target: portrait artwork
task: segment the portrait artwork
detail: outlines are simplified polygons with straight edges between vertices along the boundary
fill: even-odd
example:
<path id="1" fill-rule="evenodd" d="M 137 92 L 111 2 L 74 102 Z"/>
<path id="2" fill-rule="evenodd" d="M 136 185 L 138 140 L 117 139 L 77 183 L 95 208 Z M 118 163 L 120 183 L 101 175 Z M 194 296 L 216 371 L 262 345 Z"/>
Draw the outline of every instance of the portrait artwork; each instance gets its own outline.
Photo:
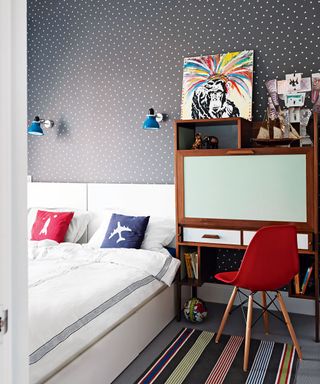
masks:
<path id="1" fill-rule="evenodd" d="M 253 50 L 244 51 L 189 58 L 184 59 L 181 119 L 209 119 L 233 117 L 242 117 L 248 120 L 252 120 L 252 92 L 253 70 Z"/>

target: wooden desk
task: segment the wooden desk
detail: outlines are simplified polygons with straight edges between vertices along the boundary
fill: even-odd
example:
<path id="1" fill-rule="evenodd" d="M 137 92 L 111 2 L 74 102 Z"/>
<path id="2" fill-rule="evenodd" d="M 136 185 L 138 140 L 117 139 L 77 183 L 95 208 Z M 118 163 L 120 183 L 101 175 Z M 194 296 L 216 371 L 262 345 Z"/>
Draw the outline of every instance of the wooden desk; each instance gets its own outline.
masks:
<path id="1" fill-rule="evenodd" d="M 178 313 L 180 313 L 181 297 L 181 285 L 193 286 L 193 294 L 205 282 L 216 282 L 210 276 L 215 273 L 213 260 L 217 249 L 226 249 L 245 250 L 255 231 L 263 226 L 290 223 L 296 224 L 298 234 L 298 244 L 302 277 L 307 267 L 313 265 L 313 288 L 308 290 L 305 295 L 296 294 L 292 283 L 289 287 L 289 296 L 304 299 L 314 300 L 315 306 L 315 339 L 319 342 L 319 276 L 318 253 L 318 117 L 315 113 L 308 129 L 314 145 L 307 147 L 270 147 L 256 148 L 250 147 L 249 137 L 253 137 L 251 129 L 254 124 L 239 118 L 207 120 L 180 120 L 175 122 L 175 176 L 176 194 L 177 256 L 181 259 L 182 265 L 178 279 Z M 221 140 L 225 148 L 190 150 L 195 134 L 201 132 L 224 135 Z M 184 257 L 185 252 L 198 252 L 199 279 L 188 279 L 185 274 Z"/>

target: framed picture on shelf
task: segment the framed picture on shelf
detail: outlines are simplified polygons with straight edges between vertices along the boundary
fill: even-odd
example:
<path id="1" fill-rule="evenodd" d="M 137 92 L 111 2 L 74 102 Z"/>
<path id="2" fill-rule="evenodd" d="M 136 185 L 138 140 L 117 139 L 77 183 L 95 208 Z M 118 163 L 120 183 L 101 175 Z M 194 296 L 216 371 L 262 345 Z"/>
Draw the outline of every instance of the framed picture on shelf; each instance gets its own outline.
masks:
<path id="1" fill-rule="evenodd" d="M 252 93 L 253 71 L 253 50 L 246 50 L 244 51 L 234 52 L 205 56 L 186 58 L 184 59 L 181 116 L 182 119 L 208 119 L 234 117 L 241 117 L 251 121 L 252 117 Z"/>

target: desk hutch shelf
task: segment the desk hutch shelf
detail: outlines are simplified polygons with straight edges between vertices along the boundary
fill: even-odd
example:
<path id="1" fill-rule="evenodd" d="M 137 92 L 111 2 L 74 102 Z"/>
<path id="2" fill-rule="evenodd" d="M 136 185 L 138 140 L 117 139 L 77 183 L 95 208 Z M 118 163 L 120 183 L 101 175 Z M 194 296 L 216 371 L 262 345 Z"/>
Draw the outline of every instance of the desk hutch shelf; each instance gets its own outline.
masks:
<path id="1" fill-rule="evenodd" d="M 298 141 L 290 146 L 254 147 L 250 139 L 256 136 L 256 130 L 260 123 L 247 121 L 241 118 L 235 118 L 204 120 L 176 120 L 174 125 L 175 135 L 175 164 L 177 255 L 181 261 L 180 273 L 178 277 L 178 319 L 180 315 L 181 297 L 181 286 L 186 285 L 191 287 L 193 296 L 197 294 L 197 288 L 204 283 L 217 283 L 213 277 L 219 270 L 218 260 L 223 260 L 223 252 L 229 252 L 241 258 L 255 232 L 263 226 L 279 224 L 292 223 L 297 226 L 300 264 L 300 278 L 301 284 L 308 267 L 312 266 L 313 270 L 309 284 L 304 295 L 297 292 L 293 281 L 287 288 L 289 296 L 301 299 L 313 300 L 315 305 L 315 339 L 319 342 L 319 288 L 318 233 L 318 115 L 314 114 L 307 130 L 314 145 L 300 148 Z M 218 138 L 218 149 L 191 149 L 197 133 Z M 194 256 L 192 268 L 199 270 L 197 278 L 189 272 L 185 262 L 185 254 Z"/>

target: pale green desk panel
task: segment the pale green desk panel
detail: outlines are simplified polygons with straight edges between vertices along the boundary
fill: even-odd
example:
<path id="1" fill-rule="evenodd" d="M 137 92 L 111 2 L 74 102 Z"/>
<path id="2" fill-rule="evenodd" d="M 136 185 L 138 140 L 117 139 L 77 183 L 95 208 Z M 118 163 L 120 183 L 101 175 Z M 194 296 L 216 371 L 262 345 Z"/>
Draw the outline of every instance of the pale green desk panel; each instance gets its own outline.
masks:
<path id="1" fill-rule="evenodd" d="M 307 222 L 306 174 L 306 154 L 297 155 L 263 155 L 241 156 L 193 156 L 184 158 L 184 182 L 185 204 L 185 217 L 194 218 L 204 218 L 250 220 Z"/>

